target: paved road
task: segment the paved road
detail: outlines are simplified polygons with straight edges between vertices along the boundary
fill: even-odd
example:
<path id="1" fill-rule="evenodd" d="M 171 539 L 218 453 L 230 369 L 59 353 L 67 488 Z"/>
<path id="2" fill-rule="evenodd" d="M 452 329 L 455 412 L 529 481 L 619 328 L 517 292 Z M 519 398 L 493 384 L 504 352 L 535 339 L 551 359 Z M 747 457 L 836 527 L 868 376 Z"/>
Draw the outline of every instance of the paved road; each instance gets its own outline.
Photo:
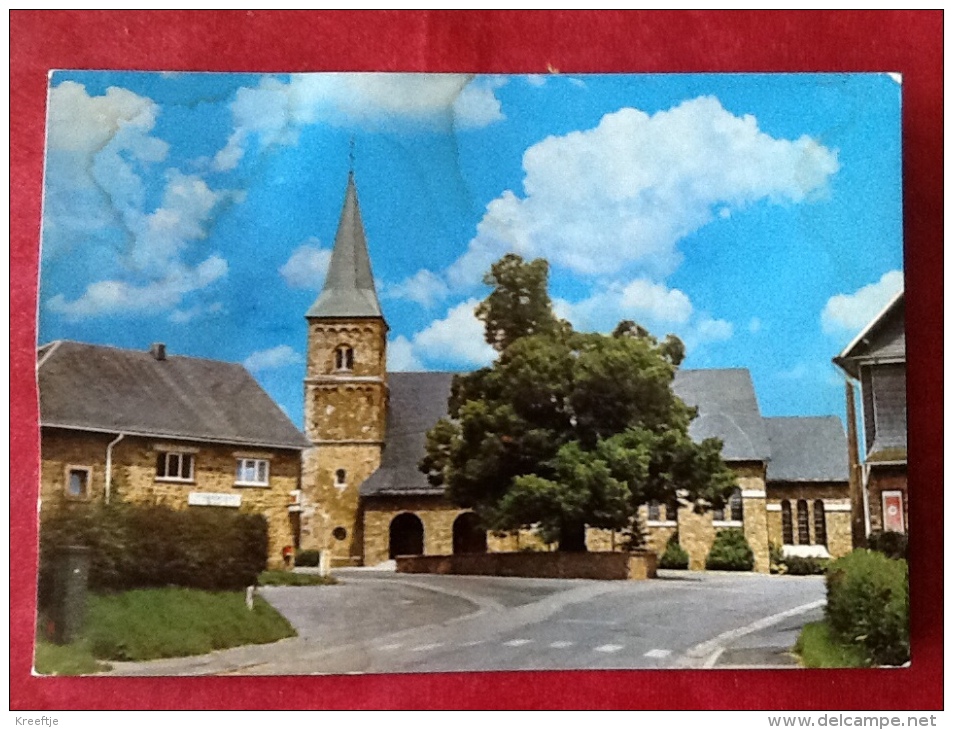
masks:
<path id="1" fill-rule="evenodd" d="M 299 637 L 267 646 L 241 648 L 198 657 L 116 666 L 116 673 L 143 675 L 182 674 L 313 674 L 572 669 L 618 669 L 785 664 L 780 658 L 802 621 L 814 619 L 823 603 L 824 587 L 821 578 L 707 573 L 666 573 L 658 580 L 640 582 L 524 579 L 468 576 L 432 576 L 354 571 L 342 574 L 339 586 L 262 589 L 264 596 L 294 624 Z"/>

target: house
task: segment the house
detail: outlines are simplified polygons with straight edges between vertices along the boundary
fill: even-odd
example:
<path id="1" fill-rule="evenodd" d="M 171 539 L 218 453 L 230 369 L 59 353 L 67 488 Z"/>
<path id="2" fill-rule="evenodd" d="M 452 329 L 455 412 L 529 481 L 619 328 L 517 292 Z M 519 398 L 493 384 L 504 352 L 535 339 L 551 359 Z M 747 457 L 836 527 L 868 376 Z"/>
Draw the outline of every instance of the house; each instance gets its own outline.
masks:
<path id="1" fill-rule="evenodd" d="M 263 514 L 269 522 L 269 567 L 283 565 L 282 550 L 295 541 L 302 450 L 311 445 L 241 365 L 167 354 L 164 345 L 156 344 L 148 351 L 136 351 L 68 341 L 56 341 L 39 347 L 37 365 L 40 401 L 41 453 L 41 511 L 46 511 L 72 502 L 121 500 L 186 508 L 236 509 Z"/>
<path id="2" fill-rule="evenodd" d="M 530 546 L 543 547 L 532 532 L 501 536 L 485 533 L 473 512 L 449 503 L 442 488 L 431 485 L 416 466 L 425 452 L 426 432 L 446 413 L 453 372 L 388 373 L 386 357 L 387 325 L 377 297 L 353 173 L 347 180 L 344 202 L 324 287 L 306 315 L 308 338 L 304 392 L 305 432 L 312 446 L 305 452 L 302 473 L 301 546 L 329 552 L 335 565 L 375 565 L 397 555 L 516 550 Z M 690 567 L 700 570 L 719 529 L 742 529 L 755 554 L 755 570 L 768 572 L 770 544 L 839 556 L 850 549 L 849 497 L 846 459 L 846 437 L 838 419 L 771 419 L 762 417 L 749 371 L 743 369 L 678 371 L 673 387 L 676 394 L 699 411 L 689 431 L 696 440 L 715 436 L 724 442 L 722 456 L 737 475 L 739 487 L 726 509 L 696 514 L 692 504 L 647 505 L 644 514 L 648 544 L 661 554 L 674 532 L 690 557 Z M 589 529 L 586 542 L 590 550 L 615 550 L 622 537 L 609 531 Z M 799 530 L 805 518 L 807 532 Z"/>
<path id="3" fill-rule="evenodd" d="M 864 452 L 862 463 L 856 456 L 852 459 L 859 476 L 859 485 L 863 500 L 866 535 L 873 531 L 908 532 L 907 475 L 907 433 L 904 293 L 900 291 L 887 305 L 834 360 L 848 378 L 848 415 L 854 411 L 852 383 L 859 383 L 861 394 Z"/>

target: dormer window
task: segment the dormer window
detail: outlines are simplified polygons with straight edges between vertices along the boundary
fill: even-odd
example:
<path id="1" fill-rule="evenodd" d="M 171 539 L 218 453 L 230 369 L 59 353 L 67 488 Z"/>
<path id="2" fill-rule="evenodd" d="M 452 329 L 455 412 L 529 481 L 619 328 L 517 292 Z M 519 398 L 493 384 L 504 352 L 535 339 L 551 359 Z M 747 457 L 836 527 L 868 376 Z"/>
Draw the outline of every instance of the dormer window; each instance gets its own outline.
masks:
<path id="1" fill-rule="evenodd" d="M 335 370 L 352 370 L 354 362 L 354 351 L 350 346 L 344 345 L 336 347 L 335 354 Z"/>

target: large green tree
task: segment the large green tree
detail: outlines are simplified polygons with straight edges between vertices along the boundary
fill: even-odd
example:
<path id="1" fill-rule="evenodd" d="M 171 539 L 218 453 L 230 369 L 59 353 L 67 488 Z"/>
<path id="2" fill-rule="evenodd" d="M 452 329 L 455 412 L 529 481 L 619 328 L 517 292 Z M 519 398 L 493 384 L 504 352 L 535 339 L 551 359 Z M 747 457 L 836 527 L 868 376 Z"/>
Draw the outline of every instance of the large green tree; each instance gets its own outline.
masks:
<path id="1" fill-rule="evenodd" d="M 694 503 L 697 509 L 722 506 L 735 485 L 735 476 L 720 458 L 721 442 L 712 438 L 696 444 L 687 434 L 694 412 L 672 392 L 672 381 L 685 353 L 680 339 L 670 335 L 660 342 L 635 322 L 622 321 L 611 335 L 578 332 L 555 316 L 547 290 L 548 266 L 544 260 L 527 262 L 512 253 L 494 264 L 485 281 L 494 289 L 475 311 L 486 326 L 486 339 L 499 353 L 493 365 L 454 378 L 448 413 L 427 435 L 427 453 L 419 465 L 432 484 L 445 486 L 449 499 L 476 511 L 490 530 L 506 531 L 533 526 L 546 542 L 558 542 L 559 550 L 585 551 L 585 526 L 627 531 L 636 540 L 638 507 L 651 501 L 669 502 L 677 496 Z"/>

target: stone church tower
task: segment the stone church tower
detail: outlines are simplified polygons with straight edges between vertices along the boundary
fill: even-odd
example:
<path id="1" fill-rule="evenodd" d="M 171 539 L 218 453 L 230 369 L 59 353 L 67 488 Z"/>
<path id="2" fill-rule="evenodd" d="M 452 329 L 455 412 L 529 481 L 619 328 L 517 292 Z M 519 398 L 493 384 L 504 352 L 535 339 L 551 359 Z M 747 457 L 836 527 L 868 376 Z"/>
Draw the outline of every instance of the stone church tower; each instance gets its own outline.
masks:
<path id="1" fill-rule="evenodd" d="M 361 564 L 363 554 L 359 488 L 381 463 L 388 393 L 386 366 L 386 325 L 376 293 L 355 184 L 353 171 L 349 174 L 343 207 L 323 291 L 305 315 L 308 325 L 307 363 L 304 384 L 305 433 L 313 445 L 304 455 L 302 475 L 302 504 L 304 508 L 301 548 L 329 551 L 333 565 Z"/>

